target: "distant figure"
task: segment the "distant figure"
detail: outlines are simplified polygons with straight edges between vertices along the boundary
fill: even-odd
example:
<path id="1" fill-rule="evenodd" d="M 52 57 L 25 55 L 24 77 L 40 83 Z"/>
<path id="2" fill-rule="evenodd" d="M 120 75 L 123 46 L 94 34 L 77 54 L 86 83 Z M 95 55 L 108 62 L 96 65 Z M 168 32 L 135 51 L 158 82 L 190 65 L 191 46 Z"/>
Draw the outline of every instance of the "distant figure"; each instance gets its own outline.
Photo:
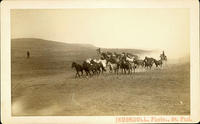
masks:
<path id="1" fill-rule="evenodd" d="M 27 51 L 27 58 L 30 58 L 30 53 L 31 52 Z"/>
<path id="2" fill-rule="evenodd" d="M 101 54 L 101 49 L 99 47 L 97 50 L 96 48 L 97 54 Z"/>
<path id="3" fill-rule="evenodd" d="M 164 50 L 162 54 L 164 55 L 162 56 L 165 56 Z"/>
<path id="4" fill-rule="evenodd" d="M 160 59 L 163 61 L 167 61 L 167 57 L 164 52 L 164 50 L 161 55 L 160 53 Z"/>

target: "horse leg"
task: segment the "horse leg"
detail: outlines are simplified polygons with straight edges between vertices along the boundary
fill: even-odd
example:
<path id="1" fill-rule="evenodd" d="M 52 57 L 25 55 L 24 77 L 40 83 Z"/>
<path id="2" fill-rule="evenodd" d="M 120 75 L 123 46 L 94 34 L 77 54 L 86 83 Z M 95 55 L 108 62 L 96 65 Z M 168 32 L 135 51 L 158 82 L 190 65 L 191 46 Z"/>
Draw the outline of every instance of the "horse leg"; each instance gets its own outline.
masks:
<path id="1" fill-rule="evenodd" d="M 93 72 L 88 71 L 91 78 L 92 74 L 94 74 L 93 70 L 90 70 Z"/>
<path id="2" fill-rule="evenodd" d="M 121 70 L 122 75 L 124 72 L 123 67 Z"/>
<path id="3" fill-rule="evenodd" d="M 129 72 L 129 74 L 132 74 L 132 69 L 130 67 Z"/>
<path id="4" fill-rule="evenodd" d="M 99 74 L 101 74 L 102 70 L 101 72 L 101 68 L 99 68 Z"/>
<path id="5" fill-rule="evenodd" d="M 77 78 L 77 76 L 78 72 L 76 72 L 75 78 Z"/>
<path id="6" fill-rule="evenodd" d="M 77 72 L 78 77 L 80 77 L 80 75 L 78 71 Z"/>
<path id="7" fill-rule="evenodd" d="M 87 76 L 91 76 L 89 69 L 87 72 Z"/>
<path id="8" fill-rule="evenodd" d="M 98 69 L 95 70 L 96 75 L 100 74 L 99 73 Z"/>
<path id="9" fill-rule="evenodd" d="M 110 73 L 112 73 L 112 67 L 111 66 L 109 67 Z"/>
<path id="10" fill-rule="evenodd" d="M 124 73 L 124 69 L 122 67 L 121 71 L 123 75 Z"/>
<path id="11" fill-rule="evenodd" d="M 145 68 L 146 71 L 148 68 L 148 66 L 146 64 L 144 68 Z"/>
<path id="12" fill-rule="evenodd" d="M 98 69 L 98 75 L 100 75 L 101 71 L 102 70 Z"/>
<path id="13" fill-rule="evenodd" d="M 85 69 L 86 76 L 88 76 L 88 73 Z"/>
<path id="14" fill-rule="evenodd" d="M 86 72 L 86 76 L 89 76 L 87 75 L 91 76 L 90 75 L 88 71 L 84 71 Z"/>
<path id="15" fill-rule="evenodd" d="M 102 75 L 103 74 L 104 68 L 102 66 L 101 71 Z"/>
<path id="16" fill-rule="evenodd" d="M 96 75 L 100 74 L 99 73 L 98 69 L 95 70 Z"/>
<path id="17" fill-rule="evenodd" d="M 85 71 L 87 72 L 87 75 L 85 76 L 90 76 L 91 78 L 91 74 L 89 70 Z"/>
<path id="18" fill-rule="evenodd" d="M 93 75 L 96 73 L 94 72 L 96 71 L 92 70 Z"/>

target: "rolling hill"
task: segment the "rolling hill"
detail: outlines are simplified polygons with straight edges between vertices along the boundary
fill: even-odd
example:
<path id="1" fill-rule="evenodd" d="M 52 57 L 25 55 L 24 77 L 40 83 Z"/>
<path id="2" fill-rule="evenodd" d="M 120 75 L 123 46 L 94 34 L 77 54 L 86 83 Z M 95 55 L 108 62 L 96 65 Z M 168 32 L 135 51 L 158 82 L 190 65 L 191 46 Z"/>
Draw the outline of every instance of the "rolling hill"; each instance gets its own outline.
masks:
<path id="1" fill-rule="evenodd" d="M 81 63 L 88 58 L 99 58 L 96 52 L 97 47 L 94 46 L 89 44 L 75 44 L 59 42 L 33 38 L 22 38 L 18 39 L 12 39 L 11 42 L 11 47 L 12 67 L 13 72 L 18 72 L 18 70 L 34 71 L 35 70 L 53 70 L 50 72 L 57 71 L 62 71 L 60 72 L 66 71 L 66 68 L 70 70 L 71 62 L 74 61 Z M 123 52 L 127 52 L 135 54 L 139 54 L 144 53 L 149 51 L 134 49 L 108 49 L 102 48 L 102 51 L 118 52 L 119 53 Z M 26 52 L 30 50 L 30 57 L 29 61 L 26 57 Z"/>

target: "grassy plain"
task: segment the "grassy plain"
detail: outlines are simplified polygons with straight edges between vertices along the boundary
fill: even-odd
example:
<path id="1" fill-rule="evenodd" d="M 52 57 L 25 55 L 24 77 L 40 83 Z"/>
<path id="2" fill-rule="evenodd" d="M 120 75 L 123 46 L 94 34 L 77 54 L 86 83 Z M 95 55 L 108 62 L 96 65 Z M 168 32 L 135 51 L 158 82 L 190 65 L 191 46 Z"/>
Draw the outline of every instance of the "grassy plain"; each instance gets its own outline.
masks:
<path id="1" fill-rule="evenodd" d="M 51 115 L 62 116 L 67 115 L 71 116 L 102 115 L 100 116 L 109 115 L 186 115 L 190 114 L 190 66 L 189 62 L 175 63 L 172 64 L 168 63 L 161 69 L 156 69 L 141 71 L 131 75 L 127 75 L 121 74 L 117 75 L 110 73 L 106 73 L 99 76 L 94 76 L 90 78 L 74 78 L 75 71 L 71 69 L 71 62 L 75 61 L 80 63 L 88 57 L 97 58 L 96 47 L 91 45 L 77 44 L 68 44 L 57 42 L 31 38 L 29 39 L 16 39 L 12 40 L 11 55 L 11 76 L 12 114 L 16 116 L 24 116 L 29 115 L 33 116 L 38 115 Z M 144 54 L 149 51 L 129 49 L 107 49 L 108 51 L 127 52 L 131 52 L 137 54 Z M 31 56 L 28 60 L 26 57 L 26 52 L 29 49 Z"/>

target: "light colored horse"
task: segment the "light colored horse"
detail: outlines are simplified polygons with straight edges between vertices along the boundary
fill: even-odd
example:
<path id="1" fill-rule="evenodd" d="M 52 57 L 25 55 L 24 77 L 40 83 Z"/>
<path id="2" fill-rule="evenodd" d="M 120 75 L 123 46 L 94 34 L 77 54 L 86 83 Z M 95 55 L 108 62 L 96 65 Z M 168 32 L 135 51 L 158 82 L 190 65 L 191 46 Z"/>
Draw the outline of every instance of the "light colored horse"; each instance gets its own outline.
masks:
<path id="1" fill-rule="evenodd" d="M 93 59 L 89 58 L 85 60 L 87 61 L 86 62 L 90 64 L 91 64 L 91 60 Z"/>
<path id="2" fill-rule="evenodd" d="M 105 59 L 93 59 L 93 61 L 97 63 L 101 63 L 106 71 L 108 70 L 107 67 L 107 60 Z"/>
<path id="3" fill-rule="evenodd" d="M 104 68 L 106 68 L 107 64 L 107 60 L 100 59 L 98 60 L 95 59 L 96 62 L 98 63 L 102 63 Z"/>
<path id="4" fill-rule="evenodd" d="M 119 67 L 117 63 L 113 63 L 109 62 L 107 64 L 110 69 L 110 72 L 113 72 L 114 70 L 114 73 L 118 74 Z"/>
<path id="5" fill-rule="evenodd" d="M 126 57 L 126 61 L 133 63 L 135 59 L 134 57 L 130 58 L 131 57 Z"/>
<path id="6" fill-rule="evenodd" d="M 136 64 L 133 62 L 129 64 L 131 64 L 131 71 L 134 71 L 135 74 L 135 69 L 137 68 Z"/>

